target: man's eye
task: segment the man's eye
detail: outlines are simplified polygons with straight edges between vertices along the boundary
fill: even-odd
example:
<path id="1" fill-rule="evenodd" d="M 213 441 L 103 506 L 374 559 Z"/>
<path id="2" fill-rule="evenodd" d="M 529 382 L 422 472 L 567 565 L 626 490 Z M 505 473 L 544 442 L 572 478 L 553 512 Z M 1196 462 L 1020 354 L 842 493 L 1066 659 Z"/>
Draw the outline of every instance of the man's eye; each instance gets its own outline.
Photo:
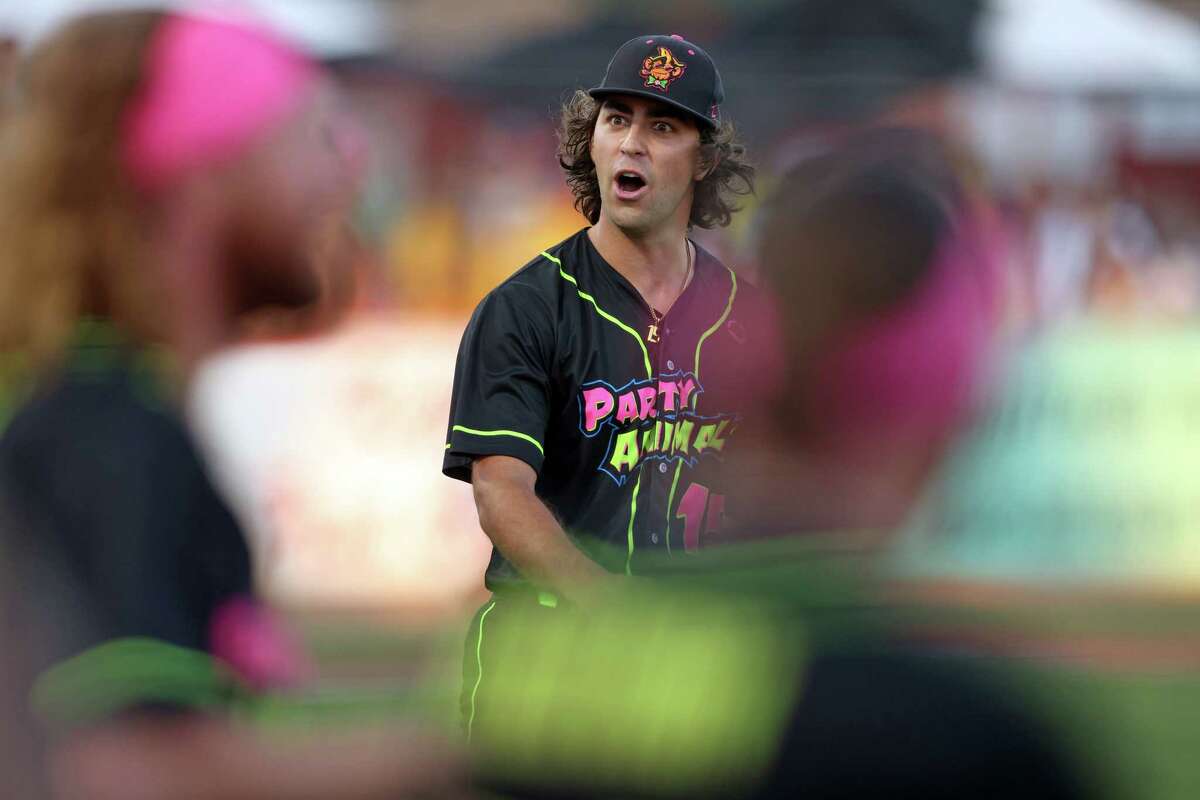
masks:
<path id="1" fill-rule="evenodd" d="M 659 122 L 654 125 L 655 130 L 662 132 L 669 132 L 673 130 L 672 126 L 666 122 Z"/>
<path id="2" fill-rule="evenodd" d="M 621 115 L 615 114 L 609 117 L 610 124 L 619 126 L 625 124 L 625 119 Z"/>

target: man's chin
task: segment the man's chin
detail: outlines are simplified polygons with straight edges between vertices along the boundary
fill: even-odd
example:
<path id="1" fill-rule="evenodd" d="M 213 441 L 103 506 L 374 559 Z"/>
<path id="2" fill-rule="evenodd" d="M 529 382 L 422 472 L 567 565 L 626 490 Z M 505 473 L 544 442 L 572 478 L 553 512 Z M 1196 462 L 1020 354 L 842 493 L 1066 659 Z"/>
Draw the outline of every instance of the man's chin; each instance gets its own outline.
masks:
<path id="1" fill-rule="evenodd" d="M 644 235 L 655 228 L 655 220 L 651 219 L 649 215 L 640 209 L 632 208 L 616 208 L 609 216 L 611 222 L 626 235 L 631 237 Z"/>

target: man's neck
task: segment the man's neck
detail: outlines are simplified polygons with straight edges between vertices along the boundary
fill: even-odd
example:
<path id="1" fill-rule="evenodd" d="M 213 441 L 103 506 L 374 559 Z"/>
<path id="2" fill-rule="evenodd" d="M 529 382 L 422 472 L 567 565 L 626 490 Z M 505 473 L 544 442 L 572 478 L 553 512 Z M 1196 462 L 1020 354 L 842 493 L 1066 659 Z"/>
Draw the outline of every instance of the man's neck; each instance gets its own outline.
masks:
<path id="1" fill-rule="evenodd" d="M 688 273 L 690 255 L 686 237 L 686 228 L 676 226 L 644 236 L 632 237 L 602 216 L 595 226 L 588 230 L 588 236 L 602 257 L 633 285 L 651 307 L 664 311 L 671 305 L 681 292 Z"/>

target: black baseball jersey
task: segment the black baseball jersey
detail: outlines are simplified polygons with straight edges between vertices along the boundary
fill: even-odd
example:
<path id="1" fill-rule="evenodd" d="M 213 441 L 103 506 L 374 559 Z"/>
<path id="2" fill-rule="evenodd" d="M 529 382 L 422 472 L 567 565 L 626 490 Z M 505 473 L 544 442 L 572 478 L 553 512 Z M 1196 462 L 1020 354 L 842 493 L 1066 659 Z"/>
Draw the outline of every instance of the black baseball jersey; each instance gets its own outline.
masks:
<path id="1" fill-rule="evenodd" d="M 107 325 L 85 325 L 60 375 L 44 384 L 15 416 L 0 437 L 0 506 L 12 521 L 3 532 L 4 541 L 23 565 L 34 565 L 46 577 L 24 576 L 45 620 L 45 666 L 106 642 L 141 636 L 192 650 L 209 651 L 212 616 L 225 602 L 253 594 L 250 553 L 240 527 L 212 485 L 193 442 L 142 352 L 125 345 Z"/>
<path id="2" fill-rule="evenodd" d="M 697 246 L 694 279 L 660 322 L 632 284 L 602 258 L 583 230 L 535 258 L 485 297 L 474 312 L 463 337 L 457 358 L 443 473 L 468 482 L 473 458 L 501 454 L 526 461 L 537 473 L 536 491 L 578 545 L 612 571 L 636 573 L 639 551 L 664 549 L 673 553 L 692 550 L 719 536 L 724 509 L 724 483 L 720 468 L 755 387 L 762 384 L 763 317 L 757 293 L 709 253 Z M 486 575 L 492 589 L 521 578 L 496 550 Z"/>

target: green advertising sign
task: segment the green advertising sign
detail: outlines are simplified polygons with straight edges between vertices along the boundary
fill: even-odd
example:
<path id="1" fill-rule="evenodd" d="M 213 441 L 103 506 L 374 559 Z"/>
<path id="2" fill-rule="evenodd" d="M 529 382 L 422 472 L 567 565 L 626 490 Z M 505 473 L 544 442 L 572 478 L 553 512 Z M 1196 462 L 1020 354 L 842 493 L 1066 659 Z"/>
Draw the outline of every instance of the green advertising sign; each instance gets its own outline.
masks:
<path id="1" fill-rule="evenodd" d="M 1120 330 L 1088 326 L 1051 338 L 1014 357 L 994 403 L 946 464 L 944 472 L 897 543 L 893 564 L 900 577 L 1052 583 L 1055 588 L 1090 585 L 1145 587 L 1167 592 L 1200 590 L 1200 330 Z"/>

